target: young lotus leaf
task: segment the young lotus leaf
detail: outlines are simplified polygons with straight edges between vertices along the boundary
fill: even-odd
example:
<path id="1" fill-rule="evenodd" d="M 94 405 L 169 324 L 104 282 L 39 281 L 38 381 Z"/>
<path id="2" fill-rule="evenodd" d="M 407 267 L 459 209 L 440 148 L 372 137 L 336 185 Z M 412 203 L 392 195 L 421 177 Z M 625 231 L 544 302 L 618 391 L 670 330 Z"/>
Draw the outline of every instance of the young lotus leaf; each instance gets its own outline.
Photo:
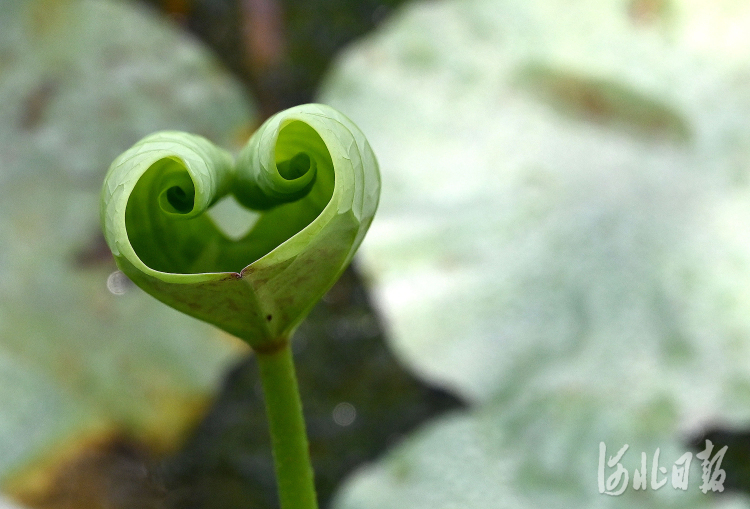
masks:
<path id="1" fill-rule="evenodd" d="M 158 132 L 143 139 L 112 162 L 103 186 L 101 209 L 105 237 L 121 270 L 145 291 L 176 309 L 213 324 L 247 341 L 253 348 L 267 348 L 288 337 L 318 299 L 326 292 L 350 261 L 372 220 L 379 200 L 380 180 L 376 159 L 362 132 L 348 119 L 328 106 L 311 104 L 285 110 L 268 119 L 251 138 L 234 164 L 231 155 L 199 136 L 180 132 Z M 229 239 L 205 213 L 214 203 L 230 193 L 244 206 L 261 212 L 259 218 L 247 234 L 239 240 Z"/>

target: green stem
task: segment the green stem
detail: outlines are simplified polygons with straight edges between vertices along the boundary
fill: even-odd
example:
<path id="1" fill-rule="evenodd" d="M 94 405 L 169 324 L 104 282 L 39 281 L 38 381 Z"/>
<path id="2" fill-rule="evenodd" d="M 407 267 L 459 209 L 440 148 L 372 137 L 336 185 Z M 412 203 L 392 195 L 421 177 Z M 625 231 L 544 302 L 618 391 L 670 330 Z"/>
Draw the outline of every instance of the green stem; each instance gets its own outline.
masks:
<path id="1" fill-rule="evenodd" d="M 281 509 L 317 509 L 317 505 L 312 468 L 302 408 L 290 345 L 286 340 L 281 348 L 266 352 L 256 352 L 264 394 L 266 410 L 269 424 Z"/>

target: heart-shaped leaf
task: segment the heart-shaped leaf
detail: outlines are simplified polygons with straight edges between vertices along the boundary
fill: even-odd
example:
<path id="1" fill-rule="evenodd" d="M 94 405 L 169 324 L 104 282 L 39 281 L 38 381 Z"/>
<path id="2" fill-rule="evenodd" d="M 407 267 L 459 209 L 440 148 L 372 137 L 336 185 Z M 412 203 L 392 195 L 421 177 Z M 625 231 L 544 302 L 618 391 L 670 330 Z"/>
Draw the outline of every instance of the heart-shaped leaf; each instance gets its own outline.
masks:
<path id="1" fill-rule="evenodd" d="M 181 132 L 160 132 L 144 138 L 112 163 L 104 184 L 101 209 L 106 240 L 121 269 L 144 290 L 174 308 L 215 325 L 243 339 L 257 349 L 285 340 L 346 267 L 368 228 L 377 207 L 380 185 L 377 162 L 365 137 L 351 121 L 328 106 L 314 104 L 295 107 L 269 118 L 249 141 L 234 164 L 230 155 L 201 137 Z M 221 198 L 232 193 L 242 205 L 263 212 L 249 232 L 240 240 L 229 239 L 204 212 Z"/>

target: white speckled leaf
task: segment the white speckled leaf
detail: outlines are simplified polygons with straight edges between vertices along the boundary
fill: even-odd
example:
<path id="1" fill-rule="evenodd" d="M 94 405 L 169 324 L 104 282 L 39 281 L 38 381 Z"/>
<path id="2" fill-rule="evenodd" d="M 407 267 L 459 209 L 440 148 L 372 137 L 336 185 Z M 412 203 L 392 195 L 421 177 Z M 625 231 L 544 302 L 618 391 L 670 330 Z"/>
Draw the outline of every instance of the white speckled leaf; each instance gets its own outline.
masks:
<path id="1" fill-rule="evenodd" d="M 728 494 L 721 499 L 701 492 L 701 461 L 692 457 L 688 486 L 685 491 L 673 489 L 671 481 L 673 463 L 687 451 L 681 443 L 646 427 L 639 430 L 628 424 L 618 425 L 616 420 L 622 418 L 631 425 L 633 420 L 619 409 L 604 410 L 597 404 L 575 395 L 553 394 L 544 399 L 532 401 L 523 409 L 494 404 L 469 413 L 457 413 L 430 424 L 416 433 L 380 461 L 361 469 L 339 492 L 333 504 L 334 508 L 464 509 L 471 508 L 511 509 L 547 507 L 557 509 L 589 508 L 604 509 L 627 508 L 672 509 L 687 508 L 738 509 L 749 507 L 745 498 Z M 614 456 L 625 443 L 629 446 L 620 463 L 628 470 L 628 487 L 619 497 L 600 494 L 597 487 L 598 449 L 600 440 L 607 444 L 606 457 Z M 641 468 L 641 452 L 647 453 L 647 491 L 633 490 L 634 471 Z M 667 481 L 655 491 L 651 486 L 652 461 L 657 447 L 659 451 L 658 466 L 666 468 L 666 474 L 658 473 L 657 482 Z M 605 479 L 614 472 L 615 468 L 605 468 Z"/>
<path id="2" fill-rule="evenodd" d="M 632 460 L 651 447 L 680 450 L 684 432 L 708 424 L 743 425 L 750 417 L 750 141 L 750 6 L 743 2 L 508 1 L 473 0 L 413 4 L 343 57 L 323 89 L 322 100 L 343 111 L 364 130 L 379 157 L 384 184 L 379 213 L 362 248 L 363 268 L 371 275 L 378 304 L 390 328 L 393 346 L 406 363 L 432 381 L 456 389 L 481 407 L 475 413 L 435 425 L 359 476 L 342 493 L 337 508 L 437 507 L 618 507 L 668 507 L 675 490 L 630 494 L 633 498 L 609 498 L 596 492 L 596 458 L 598 441 L 631 442 Z M 516 427 L 547 428 L 544 438 L 492 449 L 486 438 L 466 430 L 484 419 L 495 423 L 500 434 L 508 433 L 508 412 L 518 414 Z M 533 401 L 563 401 L 568 393 L 579 396 L 585 421 L 568 422 L 534 410 Z M 693 487 L 674 503 L 704 508 L 714 503 L 697 490 L 701 472 L 694 463 Z M 583 464 L 541 504 L 539 498 L 567 462 Z M 418 474 L 398 480 L 393 472 L 400 456 L 426 466 Z M 475 442 L 476 454 L 450 448 L 465 432 Z M 538 485 L 526 484 L 518 462 L 528 462 L 527 471 L 541 472 Z M 495 481 L 492 467 L 513 472 L 506 482 Z M 566 437 L 579 433 L 578 447 L 565 449 Z M 557 458 L 553 469 L 542 468 L 548 458 Z"/>
<path id="3" fill-rule="evenodd" d="M 241 133 L 248 130 L 252 114 L 238 86 L 198 47 L 169 26 L 127 3 L 104 1 L 13 1 L 0 3 L 0 161 L 0 381 L 0 488 L 31 497 L 49 483 L 57 465 L 87 443 L 127 436 L 162 451 L 175 447 L 201 414 L 229 363 L 237 358 L 238 348 L 213 329 L 161 305 L 114 272 L 115 266 L 100 235 L 99 196 L 103 177 L 113 158 L 143 136 L 157 129 L 183 129 L 198 133 L 226 146 L 237 147 Z"/>

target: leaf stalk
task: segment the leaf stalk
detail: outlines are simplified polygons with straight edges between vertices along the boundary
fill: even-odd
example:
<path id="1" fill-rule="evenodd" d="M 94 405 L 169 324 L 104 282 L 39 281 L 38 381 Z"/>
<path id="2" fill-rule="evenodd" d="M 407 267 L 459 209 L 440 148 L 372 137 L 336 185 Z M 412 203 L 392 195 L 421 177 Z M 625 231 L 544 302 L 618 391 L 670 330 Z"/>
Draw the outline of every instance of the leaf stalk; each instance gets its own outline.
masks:
<path id="1" fill-rule="evenodd" d="M 314 484 L 314 476 L 309 453 L 309 447 L 290 343 L 288 340 L 278 344 L 284 345 L 272 350 L 256 352 L 256 357 L 259 365 L 271 440 L 281 509 L 318 509 Z"/>

